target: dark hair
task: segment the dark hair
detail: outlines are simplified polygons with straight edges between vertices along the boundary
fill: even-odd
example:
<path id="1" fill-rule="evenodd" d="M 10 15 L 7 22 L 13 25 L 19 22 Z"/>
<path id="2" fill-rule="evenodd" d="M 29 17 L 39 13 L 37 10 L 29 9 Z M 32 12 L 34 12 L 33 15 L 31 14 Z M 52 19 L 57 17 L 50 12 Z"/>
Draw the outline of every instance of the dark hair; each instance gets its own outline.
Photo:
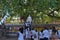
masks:
<path id="1" fill-rule="evenodd" d="M 29 31 L 31 31 L 31 28 L 29 28 Z"/>
<path id="2" fill-rule="evenodd" d="M 48 30 L 48 27 L 45 27 L 43 28 Z"/>
<path id="3" fill-rule="evenodd" d="M 52 26 L 52 29 L 56 29 L 55 26 Z"/>
<path id="4" fill-rule="evenodd" d="M 19 30 L 22 34 L 23 32 L 23 28 L 20 28 Z"/>
<path id="5" fill-rule="evenodd" d="M 43 32 L 43 29 L 40 31 Z"/>
<path id="6" fill-rule="evenodd" d="M 57 31 L 54 25 L 52 28 L 52 32 L 56 33 Z"/>
<path id="7" fill-rule="evenodd" d="M 37 28 L 35 31 L 37 32 Z"/>

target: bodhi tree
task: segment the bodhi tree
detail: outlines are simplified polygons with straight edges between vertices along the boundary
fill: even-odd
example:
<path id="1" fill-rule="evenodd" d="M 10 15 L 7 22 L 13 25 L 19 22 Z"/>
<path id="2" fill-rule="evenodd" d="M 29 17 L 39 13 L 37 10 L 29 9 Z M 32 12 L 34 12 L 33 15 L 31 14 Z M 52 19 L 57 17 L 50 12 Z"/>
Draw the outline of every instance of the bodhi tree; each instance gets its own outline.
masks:
<path id="1" fill-rule="evenodd" d="M 19 17 L 24 18 L 25 21 L 27 17 L 29 15 L 33 16 L 32 17 L 34 22 L 44 23 L 48 21 L 49 22 L 51 22 L 51 19 L 55 17 L 56 18 L 60 18 L 60 14 L 59 16 L 60 12 L 59 14 L 60 10 L 60 0 L 1 0 L 0 3 L 0 9 L 1 7 L 0 11 L 1 9 L 4 15 L 5 15 L 6 12 L 5 12 L 8 8 L 9 13 L 11 16 L 11 17 L 19 15 L 17 16 L 21 16 Z M 59 12 L 55 14 L 54 12 L 56 11 Z"/>

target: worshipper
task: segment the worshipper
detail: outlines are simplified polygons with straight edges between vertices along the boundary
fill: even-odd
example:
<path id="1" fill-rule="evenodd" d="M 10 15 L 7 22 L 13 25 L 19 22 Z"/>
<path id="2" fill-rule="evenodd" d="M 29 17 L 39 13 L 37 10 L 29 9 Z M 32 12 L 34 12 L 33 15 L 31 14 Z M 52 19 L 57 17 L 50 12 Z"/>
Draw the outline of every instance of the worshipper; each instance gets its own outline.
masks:
<path id="1" fill-rule="evenodd" d="M 34 40 L 38 40 L 38 31 L 36 29 Z"/>
<path id="2" fill-rule="evenodd" d="M 49 36 L 50 33 L 47 27 L 44 27 L 43 34 L 44 40 L 49 40 L 50 34 Z"/>
<path id="3" fill-rule="evenodd" d="M 18 40 L 24 40 L 23 28 L 20 28 L 18 34 Z"/>
<path id="4" fill-rule="evenodd" d="M 59 33 L 57 34 L 60 40 L 60 30 L 56 31 Z"/>
<path id="5" fill-rule="evenodd" d="M 43 40 L 44 36 L 43 38 L 43 28 L 39 34 L 39 39 L 42 40 Z"/>
<path id="6" fill-rule="evenodd" d="M 36 32 L 33 27 L 31 31 L 32 35 L 31 38 L 32 36 L 32 40 L 34 40 L 34 37 Z"/>
<path id="7" fill-rule="evenodd" d="M 52 32 L 52 28 L 49 28 L 50 35 L 51 37 Z"/>
<path id="8" fill-rule="evenodd" d="M 31 40 L 31 34 L 32 36 L 31 29 L 32 28 L 29 28 L 28 35 L 28 40 Z"/>
<path id="9" fill-rule="evenodd" d="M 26 40 L 28 40 L 28 38 L 30 31 L 29 33 L 29 28 L 27 28 L 25 33 L 26 37 Z"/>
<path id="10" fill-rule="evenodd" d="M 52 27 L 52 33 L 50 37 L 50 40 L 58 40 L 58 38 L 57 31 L 55 27 Z"/>
<path id="11" fill-rule="evenodd" d="M 51 40 L 58 40 L 58 36 L 57 36 L 55 31 L 53 32 L 52 33 L 50 39 Z"/>

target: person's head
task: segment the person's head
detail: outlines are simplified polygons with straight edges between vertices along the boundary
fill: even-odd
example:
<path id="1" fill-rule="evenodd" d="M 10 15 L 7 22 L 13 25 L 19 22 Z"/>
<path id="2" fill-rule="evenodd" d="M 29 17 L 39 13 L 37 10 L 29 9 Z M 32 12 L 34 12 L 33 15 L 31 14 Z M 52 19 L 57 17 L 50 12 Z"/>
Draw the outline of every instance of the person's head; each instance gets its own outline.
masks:
<path id="1" fill-rule="evenodd" d="M 29 31 L 31 31 L 31 28 L 29 28 Z"/>
<path id="2" fill-rule="evenodd" d="M 52 30 L 52 33 L 53 35 L 56 34 L 57 31 L 56 30 Z"/>
<path id="3" fill-rule="evenodd" d="M 28 27 L 25 27 L 26 30 Z"/>
<path id="4" fill-rule="evenodd" d="M 44 31 L 46 29 L 48 29 L 48 27 L 44 27 Z"/>
<path id="5" fill-rule="evenodd" d="M 23 28 L 19 28 L 19 30 L 22 34 L 23 32 Z"/>
<path id="6" fill-rule="evenodd" d="M 27 28 L 27 31 L 29 31 L 29 28 Z"/>
<path id="7" fill-rule="evenodd" d="M 52 32 L 54 33 L 58 32 L 57 31 L 54 25 L 52 28 Z"/>
<path id="8" fill-rule="evenodd" d="M 43 29 L 40 31 L 43 32 Z"/>
<path id="9" fill-rule="evenodd" d="M 37 33 L 37 28 L 36 31 Z"/>
<path id="10" fill-rule="evenodd" d="M 56 30 L 55 26 L 52 26 L 52 30 Z"/>
<path id="11" fill-rule="evenodd" d="M 45 23 L 48 24 L 48 22 Z"/>

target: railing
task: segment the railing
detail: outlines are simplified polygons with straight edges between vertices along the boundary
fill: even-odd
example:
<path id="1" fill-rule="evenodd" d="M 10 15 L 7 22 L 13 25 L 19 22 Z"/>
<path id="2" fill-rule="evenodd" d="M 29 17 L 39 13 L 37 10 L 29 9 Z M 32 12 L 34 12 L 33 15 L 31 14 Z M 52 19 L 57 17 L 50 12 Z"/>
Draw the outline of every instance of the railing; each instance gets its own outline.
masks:
<path id="1" fill-rule="evenodd" d="M 56 28 L 56 26 L 60 27 L 60 24 L 31 24 L 31 27 L 44 27 L 48 26 L 46 27 L 51 26 L 55 26 Z M 25 26 L 25 24 L 20 24 L 16 25 L 18 24 L 11 25 L 13 24 L 5 24 L 5 26 L 9 27 L 7 26 L 12 27 L 10 26 L 16 27 Z M 2 26 L 2 25 L 1 24 L 1 26 Z"/>

